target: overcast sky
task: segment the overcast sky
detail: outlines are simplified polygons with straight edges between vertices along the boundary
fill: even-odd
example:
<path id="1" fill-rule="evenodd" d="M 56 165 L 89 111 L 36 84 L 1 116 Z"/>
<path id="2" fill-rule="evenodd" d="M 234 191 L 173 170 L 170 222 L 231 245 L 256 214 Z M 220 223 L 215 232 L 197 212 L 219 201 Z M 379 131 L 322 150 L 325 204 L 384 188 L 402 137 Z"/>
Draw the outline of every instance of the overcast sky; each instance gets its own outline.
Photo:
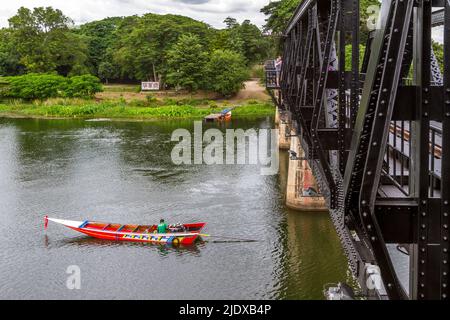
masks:
<path id="1" fill-rule="evenodd" d="M 4 27 L 8 26 L 8 19 L 16 13 L 19 7 L 23 6 L 30 8 L 42 6 L 50 6 L 62 10 L 64 14 L 72 18 L 77 25 L 87 22 L 108 17 L 118 16 L 141 15 L 148 12 L 163 14 L 171 13 L 183 15 L 191 17 L 197 20 L 203 21 L 217 28 L 224 28 L 223 21 L 226 17 L 231 16 L 237 18 L 241 22 L 246 19 L 250 19 L 251 21 L 259 26 L 263 26 L 265 17 L 259 12 L 262 7 L 271 1 L 269 0 L 0 0 L 0 27 Z"/>

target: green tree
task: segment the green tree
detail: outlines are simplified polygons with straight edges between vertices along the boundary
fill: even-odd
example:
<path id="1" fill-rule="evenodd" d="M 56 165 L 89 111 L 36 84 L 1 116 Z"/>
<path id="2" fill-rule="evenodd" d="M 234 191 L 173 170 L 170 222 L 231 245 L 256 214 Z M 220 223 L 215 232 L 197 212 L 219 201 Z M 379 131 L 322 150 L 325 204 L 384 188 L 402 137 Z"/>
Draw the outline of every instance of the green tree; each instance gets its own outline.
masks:
<path id="1" fill-rule="evenodd" d="M 69 29 L 73 24 L 72 20 L 64 15 L 60 10 L 49 7 L 45 8 L 41 7 L 31 10 L 27 8 L 21 7 L 15 16 L 11 17 L 9 21 L 12 42 L 15 47 L 20 58 L 20 63 L 24 65 L 29 72 L 49 72 L 56 71 L 64 75 L 70 74 L 75 65 L 80 72 L 87 59 L 86 54 L 87 49 L 80 38 Z"/>
<path id="2" fill-rule="evenodd" d="M 223 22 L 228 26 L 224 29 L 216 33 L 212 41 L 212 49 L 228 49 L 242 54 L 246 59 L 246 64 L 251 65 L 258 63 L 267 58 L 271 55 L 273 44 L 272 40 L 267 36 L 263 34 L 261 30 L 255 25 L 250 22 L 250 20 L 244 20 L 242 24 L 239 24 L 236 19 L 229 17 Z"/>
<path id="3" fill-rule="evenodd" d="M 108 50 L 114 43 L 117 37 L 116 30 L 124 18 L 120 17 L 115 17 L 111 18 L 107 18 L 99 21 L 90 22 L 80 26 L 76 31 L 76 33 L 82 36 L 87 45 L 89 62 L 92 67 L 92 71 L 100 76 L 100 66 L 106 59 L 110 64 L 110 55 L 108 55 Z"/>
<path id="4" fill-rule="evenodd" d="M 240 38 L 242 39 L 243 47 L 243 53 L 247 60 L 250 64 L 262 62 L 262 60 L 267 59 L 273 45 L 272 41 L 268 37 L 263 35 L 260 29 L 255 25 L 250 22 L 250 20 L 244 20 L 239 28 Z"/>
<path id="5" fill-rule="evenodd" d="M 276 36 L 278 36 L 282 34 L 286 28 L 288 23 L 292 17 L 301 0 L 281 0 L 277 1 L 274 1 L 263 7 L 261 10 L 267 17 L 264 29 Z M 380 0 L 360 0 L 360 39 L 361 43 L 365 44 L 369 33 L 367 26 L 367 22 L 370 16 L 375 12 L 367 9 L 371 6 L 380 6 Z"/>
<path id="6" fill-rule="evenodd" d="M 115 80 L 130 81 L 151 80 L 160 81 L 163 87 L 167 78 L 169 84 L 183 86 L 190 90 L 195 90 L 203 87 L 204 77 L 199 79 L 197 70 L 192 71 L 194 66 L 198 67 L 210 60 L 209 56 L 216 50 L 230 50 L 238 54 L 242 70 L 269 57 L 274 55 L 270 53 L 273 47 L 270 36 L 265 35 L 258 27 L 246 20 L 240 24 L 236 19 L 230 17 L 225 20 L 226 29 L 217 30 L 204 23 L 184 16 L 148 14 L 141 16 L 118 17 L 105 19 L 88 23 L 75 28 L 72 20 L 59 10 L 48 7 L 29 9 L 22 7 L 9 20 L 9 28 L 0 29 L 0 76 L 20 75 L 26 73 L 56 73 L 63 76 L 80 76 L 88 73 L 98 76 L 105 81 Z M 188 52 L 197 50 L 197 57 L 184 55 L 192 61 L 196 60 L 197 64 L 185 66 L 176 61 L 176 51 Z M 183 83 L 177 76 L 177 71 L 189 78 Z M 182 42 L 195 39 L 193 46 L 189 48 Z"/>
<path id="7" fill-rule="evenodd" d="M 265 30 L 270 32 L 276 35 L 281 35 L 287 26 L 287 24 L 293 15 L 301 0 L 282 0 L 278 1 L 274 1 L 265 6 L 260 11 L 267 16 L 265 27 Z"/>
<path id="8" fill-rule="evenodd" d="M 113 58 L 113 62 L 119 66 L 121 76 L 126 78 L 139 80 L 150 79 L 160 80 L 163 84 L 167 74 L 167 59 L 168 53 L 177 42 L 181 35 L 191 34 L 198 36 L 202 45 L 206 48 L 210 48 L 210 41 L 214 32 L 211 27 L 204 23 L 186 17 L 175 15 L 165 15 L 147 14 L 141 17 L 136 16 L 125 18 L 119 27 L 116 33 L 118 38 L 111 50 Z"/>
<path id="9" fill-rule="evenodd" d="M 345 48 L 345 59 L 346 61 L 345 66 L 345 70 L 347 71 L 351 71 L 352 69 L 352 47 L 351 45 L 347 45 Z M 366 47 L 362 44 L 360 44 L 359 47 L 359 70 L 361 70 L 361 69 L 364 59 Z"/>
<path id="10" fill-rule="evenodd" d="M 11 30 L 4 28 L 6 29 L 0 29 L 0 76 L 12 75 L 16 75 L 24 73 L 24 66 L 20 64 L 19 56 L 15 47 L 12 41 Z"/>
<path id="11" fill-rule="evenodd" d="M 197 35 L 182 35 L 178 41 L 168 53 L 167 84 L 185 88 L 191 91 L 195 91 L 203 87 L 205 75 L 205 68 L 208 58 L 208 56 L 202 45 Z"/>
<path id="12" fill-rule="evenodd" d="M 224 22 L 226 25 L 227 29 L 231 29 L 239 25 L 239 24 L 235 18 L 231 17 L 227 17 L 224 21 Z"/>
<path id="13" fill-rule="evenodd" d="M 435 41 L 432 41 L 432 46 L 435 56 L 440 68 L 442 74 L 444 71 L 444 45 L 441 44 Z"/>
<path id="14" fill-rule="evenodd" d="M 244 81 L 247 80 L 249 76 L 249 72 L 245 65 L 245 59 L 241 54 L 228 50 L 215 50 L 211 55 L 211 57 L 207 65 L 206 70 L 208 82 L 208 88 L 224 96 L 230 96 L 238 92 L 244 85 Z"/>
<path id="15" fill-rule="evenodd" d="M 113 79 L 117 77 L 116 67 L 110 62 L 106 61 L 102 61 L 104 62 L 101 62 L 98 68 L 98 74 L 100 78 L 100 79 L 105 80 L 106 84 L 110 83 L 109 82 L 109 79 Z"/>

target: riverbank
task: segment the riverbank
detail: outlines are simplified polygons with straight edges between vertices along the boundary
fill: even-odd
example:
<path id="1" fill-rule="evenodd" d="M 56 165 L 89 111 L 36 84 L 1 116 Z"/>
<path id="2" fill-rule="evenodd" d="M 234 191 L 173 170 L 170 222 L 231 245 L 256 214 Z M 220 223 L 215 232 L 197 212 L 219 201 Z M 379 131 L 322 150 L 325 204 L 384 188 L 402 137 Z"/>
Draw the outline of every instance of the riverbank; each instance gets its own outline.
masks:
<path id="1" fill-rule="evenodd" d="M 52 118 L 61 119 L 68 118 L 93 119 L 100 118 L 119 119 L 142 120 L 184 119 L 189 118 L 196 119 L 200 119 L 210 114 L 219 112 L 225 107 L 234 107 L 233 114 L 234 118 L 249 117 L 274 116 L 275 108 L 270 102 L 250 101 L 242 105 L 229 105 L 220 107 L 217 105 L 208 106 L 180 105 L 171 105 L 151 107 L 144 107 L 134 106 L 126 103 L 104 102 L 86 101 L 83 105 L 70 104 L 57 104 L 53 105 L 37 104 L 0 104 L 0 117 L 17 118 Z"/>
<path id="2" fill-rule="evenodd" d="M 181 119 L 201 119 L 212 113 L 217 113 L 227 108 L 233 108 L 233 118 L 272 116 L 275 114 L 275 107 L 263 88 L 252 81 L 247 81 L 244 89 L 231 99 L 226 100 L 213 97 L 207 93 L 201 92 L 194 94 L 184 94 L 180 92 L 173 93 L 169 91 L 150 93 L 141 92 L 137 93 L 132 92 L 137 86 L 117 85 L 105 86 L 104 92 L 97 94 L 94 99 L 89 100 L 73 98 L 58 98 L 42 101 L 26 102 L 19 100 L 0 101 L 0 117 L 17 118 L 70 119 L 92 119 L 105 118 L 113 120 L 148 120 Z"/>

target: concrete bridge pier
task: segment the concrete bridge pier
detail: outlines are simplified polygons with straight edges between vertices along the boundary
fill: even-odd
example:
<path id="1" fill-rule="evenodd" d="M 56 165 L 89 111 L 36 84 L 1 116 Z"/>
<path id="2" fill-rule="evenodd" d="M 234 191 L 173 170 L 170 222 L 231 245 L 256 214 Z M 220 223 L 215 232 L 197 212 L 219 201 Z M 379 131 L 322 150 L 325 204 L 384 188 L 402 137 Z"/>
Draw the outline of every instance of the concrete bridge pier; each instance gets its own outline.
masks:
<path id="1" fill-rule="evenodd" d="M 276 126 L 279 126 L 280 122 L 280 115 L 278 106 L 276 107 L 275 122 Z"/>
<path id="2" fill-rule="evenodd" d="M 280 112 L 278 108 L 277 107 L 275 119 L 275 123 L 279 130 L 279 148 L 282 150 L 289 150 L 291 146 L 291 141 L 290 134 L 291 136 L 290 130 L 291 132 L 290 125 L 291 123 L 289 114 L 285 112 Z"/>
<path id="3" fill-rule="evenodd" d="M 320 195 L 320 191 L 311 169 L 307 161 L 303 160 L 305 157 L 305 153 L 301 147 L 299 138 L 296 134 L 296 130 L 293 125 L 291 118 L 289 114 L 280 114 L 277 109 L 277 115 L 276 119 L 279 119 L 279 145 L 281 150 L 290 150 L 291 154 L 289 162 L 286 196 L 286 204 L 289 208 L 300 211 L 315 212 L 329 212 L 324 198 Z"/>

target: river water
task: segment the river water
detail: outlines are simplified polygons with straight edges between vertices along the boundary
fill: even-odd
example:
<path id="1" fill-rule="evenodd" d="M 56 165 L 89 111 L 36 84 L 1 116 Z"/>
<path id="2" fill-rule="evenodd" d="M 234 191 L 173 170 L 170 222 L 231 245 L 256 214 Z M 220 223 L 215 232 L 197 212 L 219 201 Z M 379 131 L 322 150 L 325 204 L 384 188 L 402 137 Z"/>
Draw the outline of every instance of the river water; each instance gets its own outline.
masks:
<path id="1" fill-rule="evenodd" d="M 192 121 L 150 122 L 90 122 L 78 120 L 56 120 L 0 119 L 0 299 L 323 299 L 322 288 L 326 283 L 344 281 L 348 278 L 347 263 L 335 232 L 327 214 L 301 213 L 288 210 L 284 204 L 288 157 L 284 152 L 280 157 L 279 175 L 262 176 L 257 165 L 215 165 L 175 166 L 169 157 L 174 144 L 171 140 L 172 130 L 179 128 L 193 129 Z M 46 233 L 43 227 L 44 215 L 58 218 L 82 221 L 87 220 L 134 224 L 153 224 L 163 217 L 170 222 L 206 221 L 208 225 L 204 231 L 212 235 L 230 235 L 259 241 L 248 243 L 223 243 L 211 238 L 190 248 L 174 248 L 151 245 L 116 243 L 91 239 L 58 225 L 50 224 Z M 245 129 L 271 127 L 272 118 L 233 121 L 228 127 Z M 70 290 L 67 286 L 69 266 L 80 267 L 81 289 Z"/>

